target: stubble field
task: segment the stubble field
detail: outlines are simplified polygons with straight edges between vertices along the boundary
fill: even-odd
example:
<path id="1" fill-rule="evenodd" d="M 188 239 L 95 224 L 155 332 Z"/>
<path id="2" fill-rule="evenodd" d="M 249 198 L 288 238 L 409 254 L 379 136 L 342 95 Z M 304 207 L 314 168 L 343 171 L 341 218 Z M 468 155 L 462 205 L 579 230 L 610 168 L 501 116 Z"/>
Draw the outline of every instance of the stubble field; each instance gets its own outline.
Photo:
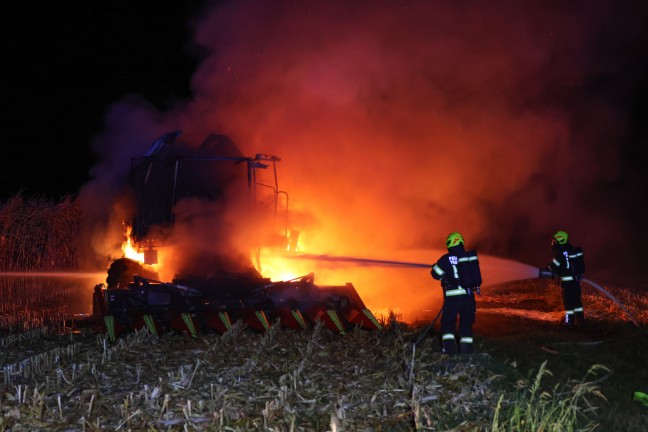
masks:
<path id="1" fill-rule="evenodd" d="M 648 348 L 646 331 L 635 327 L 613 303 L 590 290 L 584 292 L 589 324 L 567 332 L 555 326 L 560 309 L 559 289 L 544 280 L 511 283 L 486 289 L 478 301 L 478 317 L 475 325 L 477 354 L 449 357 L 439 352 L 438 334 L 433 333 L 418 346 L 414 344 L 423 323 L 405 325 L 397 316 L 383 317 L 384 330 L 376 332 L 357 330 L 342 337 L 319 325 L 299 333 L 274 325 L 267 334 L 255 333 L 239 324 L 223 335 L 205 333 L 194 339 L 170 332 L 157 339 L 143 330 L 111 342 L 88 327 L 74 330 L 72 321 L 34 321 L 32 326 L 19 326 L 20 318 L 10 319 L 11 307 L 3 306 L 0 363 L 4 374 L 0 397 L 0 430 L 22 431 L 45 430 L 169 430 L 382 431 L 609 430 L 637 431 L 648 430 L 648 408 L 633 400 L 633 391 L 648 392 L 648 374 L 645 370 Z M 616 289 L 615 294 L 644 326 L 648 325 L 646 291 Z"/>

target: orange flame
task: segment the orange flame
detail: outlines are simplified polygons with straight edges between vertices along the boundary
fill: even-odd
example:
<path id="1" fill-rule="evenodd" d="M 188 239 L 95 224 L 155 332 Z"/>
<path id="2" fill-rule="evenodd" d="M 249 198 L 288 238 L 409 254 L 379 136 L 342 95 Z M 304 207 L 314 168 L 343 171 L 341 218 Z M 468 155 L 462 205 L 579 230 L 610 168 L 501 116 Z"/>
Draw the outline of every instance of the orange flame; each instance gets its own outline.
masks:
<path id="1" fill-rule="evenodd" d="M 300 236 L 294 231 L 289 232 L 287 244 L 285 248 L 267 247 L 262 247 L 252 252 L 252 261 L 257 271 L 264 277 L 270 278 L 273 281 L 285 281 L 292 280 L 310 273 L 301 263 L 288 259 L 288 256 L 297 252 L 303 252 L 305 249 L 303 236 Z"/>
<path id="2" fill-rule="evenodd" d="M 145 264 L 145 253 L 141 246 L 136 245 L 133 240 L 132 233 L 132 227 L 124 223 L 124 233 L 125 239 L 122 244 L 121 248 L 123 257 L 126 258 L 131 259 L 138 262 L 145 268 L 159 274 L 161 278 L 166 278 L 170 280 L 170 274 L 160 274 L 160 271 L 165 267 L 162 262 L 165 262 L 167 253 L 163 253 L 158 249 L 158 264 Z"/>
<path id="3" fill-rule="evenodd" d="M 132 234 L 132 227 L 124 224 L 124 234 L 126 239 L 122 244 L 122 248 L 123 257 L 131 259 L 139 262 L 144 264 L 144 253 L 134 246 L 131 234 Z"/>

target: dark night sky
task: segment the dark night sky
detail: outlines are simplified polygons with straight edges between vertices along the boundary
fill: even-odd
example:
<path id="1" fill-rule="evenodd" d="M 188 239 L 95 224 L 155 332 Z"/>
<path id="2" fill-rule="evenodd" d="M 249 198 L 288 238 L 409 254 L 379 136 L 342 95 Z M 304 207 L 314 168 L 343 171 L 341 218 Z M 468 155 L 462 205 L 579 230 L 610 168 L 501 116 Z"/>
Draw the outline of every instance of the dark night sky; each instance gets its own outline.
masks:
<path id="1" fill-rule="evenodd" d="M 105 109 L 126 94 L 139 94 L 163 110 L 176 100 L 189 97 L 189 82 L 199 56 L 190 44 L 189 21 L 204 1 L 179 1 L 165 0 L 152 2 L 107 1 L 37 2 L 32 1 L 4 2 L 0 5 L 2 74 L 0 83 L 2 98 L 2 166 L 0 177 L 0 197 L 5 198 L 21 191 L 26 195 L 46 196 L 56 198 L 66 194 L 75 194 L 88 179 L 89 171 L 94 162 L 90 141 L 101 130 Z"/>

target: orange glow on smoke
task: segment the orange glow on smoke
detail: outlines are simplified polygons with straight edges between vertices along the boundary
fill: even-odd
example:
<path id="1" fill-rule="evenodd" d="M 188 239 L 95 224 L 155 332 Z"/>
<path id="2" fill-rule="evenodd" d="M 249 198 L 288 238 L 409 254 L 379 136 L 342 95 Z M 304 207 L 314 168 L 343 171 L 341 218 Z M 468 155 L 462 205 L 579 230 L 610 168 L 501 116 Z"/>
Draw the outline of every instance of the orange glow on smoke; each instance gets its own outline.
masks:
<path id="1" fill-rule="evenodd" d="M 314 273 L 314 283 L 321 286 L 331 285 L 336 286 L 352 283 L 365 304 L 378 318 L 386 318 L 392 313 L 405 320 L 411 322 L 436 312 L 442 300 L 437 282 L 433 280 L 427 268 L 384 267 L 358 264 L 353 262 L 320 261 L 299 258 L 305 254 L 327 253 L 333 256 L 353 256 L 354 238 L 329 235 L 325 232 L 315 232 L 315 230 L 303 230 L 299 238 L 297 251 L 266 247 L 259 249 L 258 263 L 252 258 L 260 274 L 274 281 L 286 281 Z M 432 262 L 445 251 L 429 251 L 425 250 L 394 254 L 389 257 L 376 254 L 370 256 L 366 254 L 357 256 L 370 259 L 388 259 L 422 263 Z"/>
<path id="2" fill-rule="evenodd" d="M 276 7 L 272 1 L 222 2 L 224 7 L 210 7 L 195 21 L 195 42 L 208 53 L 191 79 L 193 97 L 162 112 L 136 98 L 125 98 L 110 108 L 106 131 L 95 145 L 111 166 L 117 155 L 132 154 L 135 147 L 143 152 L 151 134 L 183 129 L 183 139 L 198 146 L 210 133 L 228 134 L 244 154 L 268 153 L 280 156 L 279 188 L 290 194 L 289 228 L 300 231 L 303 243 L 297 252 L 264 248 L 251 257 L 260 274 L 273 280 L 287 280 L 314 272 L 316 285 L 352 283 L 365 303 L 376 314 L 389 310 L 408 318 L 425 309 L 438 310 L 443 302 L 441 288 L 426 268 L 389 268 L 346 263 L 292 259 L 289 252 L 433 263 L 443 252 L 445 236 L 453 230 L 463 233 L 468 248 L 508 256 L 542 265 L 547 256 L 547 234 L 577 220 L 581 234 L 606 225 L 608 234 L 598 242 L 601 253 L 625 231 L 602 200 L 581 200 L 617 180 L 621 166 L 606 131 L 621 130 L 625 119 L 603 101 L 580 100 L 587 115 L 576 117 L 571 103 L 583 98 L 551 98 L 565 88 L 577 90 L 599 72 L 591 68 L 589 47 L 599 38 L 601 8 L 581 7 L 545 7 L 514 1 L 505 13 L 485 2 L 466 8 L 463 2 L 364 2 L 298 2 L 290 7 Z M 186 220 L 186 226 L 176 227 L 175 250 L 160 249 L 158 267 L 167 272 L 166 281 L 181 264 L 165 262 L 165 255 L 214 252 L 218 257 L 234 249 L 245 258 L 257 237 L 248 212 L 225 208 L 225 218 L 216 203 L 205 218 L 195 214 L 202 203 L 194 200 L 186 203 L 177 221 Z M 100 192 L 116 174 L 100 165 L 102 176 L 84 194 L 89 200 L 110 195 Z M 123 255 L 142 261 L 143 254 L 127 242 Z M 599 127 L 578 127 L 587 116 L 601 121 L 585 123 Z M 485 283 L 496 283 L 489 273 L 484 275 Z M 563 77 L 555 88 L 553 76 Z"/>

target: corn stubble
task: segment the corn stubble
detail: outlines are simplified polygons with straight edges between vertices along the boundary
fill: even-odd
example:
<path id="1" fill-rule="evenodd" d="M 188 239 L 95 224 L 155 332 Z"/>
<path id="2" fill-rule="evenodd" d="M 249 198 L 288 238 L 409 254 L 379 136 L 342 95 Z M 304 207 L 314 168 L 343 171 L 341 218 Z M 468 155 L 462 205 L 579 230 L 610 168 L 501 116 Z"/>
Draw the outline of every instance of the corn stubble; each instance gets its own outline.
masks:
<path id="1" fill-rule="evenodd" d="M 130 334 L 111 345 L 103 335 L 81 334 L 59 335 L 31 330 L 22 339 L 14 335 L 3 338 L 3 369 L 4 378 L 0 400 L 0 430 L 219 430 L 332 431 L 351 430 L 501 430 L 502 415 L 518 415 L 505 407 L 534 403 L 511 387 L 502 374 L 491 371 L 508 367 L 505 363 L 493 368 L 494 359 L 484 353 L 466 357 L 449 357 L 439 353 L 436 342 L 429 338 L 418 347 L 412 344 L 414 331 L 392 317 L 382 332 L 355 331 L 342 338 L 319 325 L 308 331 L 296 332 L 283 329 L 277 321 L 266 334 L 253 333 L 237 323 L 226 335 L 207 334 L 193 340 L 177 333 L 156 338 L 144 330 Z M 578 394 L 555 395 L 555 400 L 567 409 L 577 409 L 583 394 L 594 394 L 597 389 L 586 387 Z M 530 381 L 528 385 L 538 391 L 539 384 Z M 577 413 L 587 415 L 586 408 Z M 560 421 L 576 421 L 570 417 Z"/>

